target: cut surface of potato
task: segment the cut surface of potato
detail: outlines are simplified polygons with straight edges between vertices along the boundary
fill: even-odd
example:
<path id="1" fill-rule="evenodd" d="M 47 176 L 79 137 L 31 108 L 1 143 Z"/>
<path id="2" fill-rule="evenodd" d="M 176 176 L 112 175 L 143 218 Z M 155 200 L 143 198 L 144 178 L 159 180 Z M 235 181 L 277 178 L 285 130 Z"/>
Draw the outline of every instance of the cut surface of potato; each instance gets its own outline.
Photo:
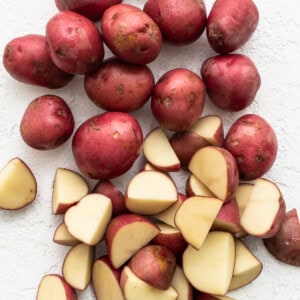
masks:
<path id="1" fill-rule="evenodd" d="M 37 183 L 35 178 L 33 174 L 27 165 L 19 158 L 14 158 L 7 163 L 0 171 L 0 208 L 4 209 L 11 210 L 19 209 L 31 203 L 35 200 L 37 191 Z"/>
<path id="2" fill-rule="evenodd" d="M 200 249 L 215 219 L 223 203 L 220 199 L 208 197 L 194 196 L 185 200 L 178 209 L 175 218 L 175 223 L 181 232 L 185 240 L 191 245 L 197 249 Z"/>
<path id="3" fill-rule="evenodd" d="M 214 195 L 198 178 L 192 174 L 190 174 L 186 184 L 186 193 L 188 197 L 194 196 L 196 195 L 201 196 L 205 196 L 214 197 Z"/>
<path id="4" fill-rule="evenodd" d="M 254 185 L 252 184 L 246 183 L 242 183 L 238 186 L 235 197 L 238 205 L 240 217 L 243 213 L 246 205 L 249 200 L 251 192 L 252 192 Z"/>
<path id="5" fill-rule="evenodd" d="M 126 206 L 128 210 L 134 213 L 146 215 L 153 215 L 161 212 L 168 208 L 178 200 L 177 188 L 171 178 L 167 175 L 161 172 L 155 171 L 142 171 L 135 175 L 131 180 L 128 185 L 125 198 L 126 198 Z"/>
<path id="6" fill-rule="evenodd" d="M 235 242 L 232 234 L 225 232 L 216 231 L 208 233 L 208 234 L 201 248 L 198 250 L 190 245 L 188 246 L 183 255 L 183 270 L 190 283 L 198 290 L 210 294 L 225 295 L 229 288 L 233 272 L 235 260 Z"/>
<path id="7" fill-rule="evenodd" d="M 144 155 L 148 162 L 158 169 L 164 171 L 178 171 L 180 168 L 180 162 L 176 154 L 171 146 L 169 141 L 163 130 L 160 128 L 156 128 L 149 133 L 146 137 L 144 141 L 143 147 L 143 151 Z"/>
<path id="8" fill-rule="evenodd" d="M 53 187 L 52 202 L 52 210 L 53 214 L 61 214 L 65 213 L 67 209 L 71 206 L 75 204 L 83 197 L 88 194 L 89 189 L 87 183 L 82 176 L 77 173 L 73 171 L 68 169 L 58 168 L 55 175 Z"/>
<path id="9" fill-rule="evenodd" d="M 187 279 L 182 269 L 179 265 L 177 265 L 175 271 L 173 278 L 171 282 L 171 286 L 177 291 L 178 295 L 178 296 L 177 300 L 192 300 L 193 298 L 193 289 L 191 285 Z"/>
<path id="10" fill-rule="evenodd" d="M 66 225 L 64 224 L 66 223 L 61 223 L 57 228 L 55 231 L 53 238 L 53 241 L 59 244 L 68 246 L 72 246 L 76 245 L 81 242 L 80 241 L 69 233 Z"/>

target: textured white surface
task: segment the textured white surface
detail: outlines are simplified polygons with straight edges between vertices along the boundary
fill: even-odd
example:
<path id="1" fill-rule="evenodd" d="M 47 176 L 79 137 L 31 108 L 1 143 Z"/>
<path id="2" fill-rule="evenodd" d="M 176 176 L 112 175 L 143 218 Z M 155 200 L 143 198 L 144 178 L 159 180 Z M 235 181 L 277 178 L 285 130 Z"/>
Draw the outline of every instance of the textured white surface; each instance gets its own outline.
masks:
<path id="1" fill-rule="evenodd" d="M 23 84 L 12 79 L 0 65 L 0 168 L 12 157 L 19 156 L 29 165 L 36 176 L 38 184 L 38 195 L 36 201 L 26 208 L 12 212 L 0 210 L 0 300 L 30 300 L 35 298 L 37 287 L 42 276 L 48 273 L 61 273 L 62 262 L 69 248 L 52 243 L 52 239 L 55 228 L 62 220 L 62 216 L 51 215 L 51 198 L 53 178 L 57 167 L 76 169 L 70 149 L 70 140 L 58 149 L 44 152 L 31 149 L 22 141 L 19 132 L 20 119 L 28 103 L 35 98 L 46 93 L 54 93 L 64 98 L 69 104 L 76 120 L 76 127 L 87 118 L 101 112 L 86 96 L 83 89 L 82 77 L 76 77 L 68 86 L 55 91 Z M 262 84 L 255 101 L 249 108 L 238 113 L 225 113 L 217 109 L 207 100 L 204 114 L 221 114 L 224 120 L 226 132 L 232 122 L 244 113 L 256 113 L 268 120 L 277 133 L 279 144 L 279 151 L 277 160 L 271 171 L 265 176 L 279 184 L 289 209 L 295 207 L 300 211 L 300 99 L 300 62 L 299 58 L 300 46 L 299 34 L 300 30 L 300 3 L 296 0 L 283 1 L 279 0 L 267 1 L 255 0 L 261 15 L 258 28 L 251 40 L 237 52 L 246 54 L 256 63 L 262 78 Z M 238 300 L 269 299 L 278 299 L 296 300 L 300 299 L 300 269 L 277 262 L 265 249 L 259 239 L 247 238 L 246 242 L 263 263 L 264 267 L 261 276 L 248 286 L 230 294 Z M 0 52 L 2 57 L 5 44 L 15 37 L 31 33 L 44 34 L 45 23 L 57 10 L 53 0 L 36 1 L 38 0 L 25 1 L 21 0 L 7 1 L 2 0 L 0 14 Z M 157 60 L 149 65 L 157 79 L 166 71 L 176 67 L 186 67 L 198 73 L 204 59 L 215 54 L 208 45 L 204 34 L 198 41 L 188 46 L 178 48 L 170 45 L 164 45 L 161 53 Z M 148 103 L 144 108 L 133 114 L 141 121 L 145 134 L 157 124 L 152 118 Z M 129 178 L 141 164 L 141 159 L 129 173 L 117 179 L 115 183 L 123 190 Z M 85 292 L 79 293 L 79 299 L 90 300 L 95 298 L 90 286 Z M 183 192 L 185 174 L 175 175 L 179 188 Z M 145 1 L 124 1 L 142 7 Z M 211 7 L 213 0 L 206 0 L 207 12 Z M 96 182 L 89 181 L 91 188 Z"/>

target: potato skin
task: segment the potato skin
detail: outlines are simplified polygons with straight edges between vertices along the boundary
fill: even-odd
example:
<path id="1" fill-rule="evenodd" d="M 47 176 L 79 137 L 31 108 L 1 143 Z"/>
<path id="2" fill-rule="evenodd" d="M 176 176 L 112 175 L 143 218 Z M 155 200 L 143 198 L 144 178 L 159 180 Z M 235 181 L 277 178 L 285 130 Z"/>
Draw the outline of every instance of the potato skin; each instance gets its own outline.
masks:
<path id="1" fill-rule="evenodd" d="M 49 53 L 51 58 L 56 66 L 68 73 L 73 74 L 87 74 L 96 70 L 102 62 L 104 57 L 104 52 L 103 43 L 99 32 L 96 26 L 87 18 L 81 15 L 71 11 L 64 11 L 56 14 L 46 23 L 46 35 Z"/>
<path id="2" fill-rule="evenodd" d="M 54 65 L 48 53 L 46 45 L 46 40 L 45 36 L 34 34 L 30 34 L 24 36 L 18 37 L 10 41 L 5 47 L 3 57 L 3 64 L 6 70 L 14 79 L 27 84 L 36 85 L 54 89 L 60 88 L 66 85 L 74 76 L 64 72 Z"/>
<path id="3" fill-rule="evenodd" d="M 136 65 L 122 61 L 116 58 L 112 58 L 105 61 L 96 72 L 85 76 L 84 84 L 85 90 L 90 99 L 98 106 L 106 110 L 127 112 L 139 109 L 141 107 L 147 102 L 151 94 L 155 84 L 154 77 L 150 69 L 145 65 Z"/>
<path id="4" fill-rule="evenodd" d="M 272 127 L 261 117 L 255 114 L 248 114 L 241 117 L 234 122 L 227 133 L 224 146 L 235 158 L 237 162 L 239 170 L 240 179 L 245 180 L 253 180 L 263 176 L 272 166 L 277 156 L 278 144 L 276 135 Z"/>
<path id="5" fill-rule="evenodd" d="M 188 130 L 198 119 L 202 112 L 204 107 L 206 90 L 203 82 L 197 74 L 187 69 L 182 68 L 178 68 L 166 72 L 158 81 L 154 88 L 151 100 L 151 108 L 154 116 L 162 127 L 171 131 L 181 131 Z"/>
<path id="6" fill-rule="evenodd" d="M 247 56 L 240 54 L 225 54 L 208 58 L 202 65 L 201 70 L 201 75 L 206 87 L 208 96 L 217 107 L 229 111 L 239 111 L 249 106 L 253 102 L 261 83 L 261 79 L 258 71 L 254 63 Z"/>
<path id="7" fill-rule="evenodd" d="M 104 42 L 116 56 L 125 61 L 136 64 L 147 64 L 151 62 L 159 55 L 162 44 L 162 37 L 159 28 L 153 20 L 143 11 L 136 7 L 125 4 L 120 4 L 109 7 L 103 14 L 101 24 L 101 30 Z"/>
<path id="8" fill-rule="evenodd" d="M 175 44 L 188 44 L 193 42 L 199 38 L 204 31 L 206 23 L 206 8 L 204 2 L 200 0 L 147 0 L 143 9 L 156 23 L 160 29 L 164 39 Z"/>
<path id="9" fill-rule="evenodd" d="M 65 142 L 72 135 L 74 128 L 74 120 L 72 112 L 66 102 L 60 97 L 53 95 L 44 95 L 37 98 L 30 102 L 23 115 L 20 125 L 20 132 L 22 137 L 26 144 L 33 148 L 40 150 L 47 150 L 56 148 Z"/>
<path id="10" fill-rule="evenodd" d="M 95 0 L 55 0 L 55 3 L 57 7 L 60 11 L 67 11 L 65 10 L 73 11 L 82 15 L 88 18 L 93 21 L 96 21 L 100 19 L 106 9 L 111 6 L 122 2 L 122 0 L 103 0 L 99 1 Z"/>
<path id="11" fill-rule="evenodd" d="M 257 7 L 252 0 L 216 0 L 208 16 L 206 30 L 208 41 L 213 50 L 219 53 L 228 53 L 238 49 L 248 41 L 258 26 L 259 14 Z"/>
<path id="12" fill-rule="evenodd" d="M 121 112 L 108 112 L 92 117 L 81 124 L 73 136 L 72 147 L 73 154 L 78 167 L 83 174 L 91 178 L 101 180 L 110 179 L 118 176 L 128 171 L 140 153 L 143 141 L 143 137 L 142 130 L 138 122 L 129 114 Z"/>

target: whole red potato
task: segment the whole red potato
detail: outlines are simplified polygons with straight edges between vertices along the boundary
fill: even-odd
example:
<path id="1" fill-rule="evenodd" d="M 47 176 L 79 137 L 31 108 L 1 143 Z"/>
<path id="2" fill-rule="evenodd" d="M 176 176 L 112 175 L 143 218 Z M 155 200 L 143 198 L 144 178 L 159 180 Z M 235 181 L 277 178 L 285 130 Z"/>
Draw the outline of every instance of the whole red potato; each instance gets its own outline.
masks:
<path id="1" fill-rule="evenodd" d="M 96 70 L 102 62 L 104 57 L 104 51 L 103 44 L 100 33 L 94 23 L 85 17 L 72 11 L 64 11 L 56 14 L 46 23 L 46 35 L 50 57 L 57 67 L 66 72 L 72 74 L 87 74 Z"/>
<path id="2" fill-rule="evenodd" d="M 158 81 L 154 88 L 151 100 L 151 108 L 154 116 L 163 128 L 173 131 L 183 131 L 189 129 L 199 118 L 204 108 L 206 88 L 203 82 L 197 74 L 187 69 L 182 68 L 178 68 L 166 72 Z"/>
<path id="3" fill-rule="evenodd" d="M 53 95 L 44 95 L 37 98 L 30 102 L 23 115 L 20 125 L 20 132 L 22 137 L 26 144 L 27 144 L 33 148 L 41 150 L 46 150 L 56 148 L 65 142 L 71 135 L 74 129 L 74 120 L 72 112 L 66 102 L 60 97 Z"/>
<path id="4" fill-rule="evenodd" d="M 141 107 L 147 102 L 151 94 L 153 88 L 155 84 L 154 77 L 150 69 L 145 65 L 136 65 L 122 61 L 116 58 L 110 58 L 103 62 L 99 69 L 91 74 L 85 76 L 84 85 L 85 90 L 90 99 L 98 106 L 106 110 L 127 112 L 139 109 Z"/>
<path id="5" fill-rule="evenodd" d="M 144 10 L 156 23 L 160 29 L 164 39 L 175 44 L 188 44 L 193 42 L 201 36 L 205 28 L 206 22 L 206 8 L 204 2 L 201 0 L 147 0 L 144 6 Z"/>
<path id="6" fill-rule="evenodd" d="M 18 37 L 10 41 L 5 47 L 3 55 L 3 64 L 7 72 L 15 79 L 21 82 L 28 84 L 41 86 L 53 89 L 60 88 L 66 85 L 74 76 L 59 69 L 52 61 L 47 50 L 46 37 L 41 35 L 33 34 L 23 36 Z"/>
<path id="7" fill-rule="evenodd" d="M 225 54 L 211 57 L 204 61 L 201 68 L 201 75 L 206 87 L 208 96 L 217 107 L 229 111 L 239 111 L 249 106 L 253 102 L 261 83 L 261 79 L 258 71 L 254 63 L 247 56 L 240 54 Z"/>
<path id="8" fill-rule="evenodd" d="M 129 169 L 140 154 L 143 141 L 143 137 L 142 130 L 137 120 L 127 113 L 119 112 L 107 112 L 91 118 L 82 123 L 73 136 L 72 147 L 74 157 L 78 167 L 83 174 L 91 178 L 102 180 L 114 178 L 128 171 Z"/>
<path id="9" fill-rule="evenodd" d="M 162 44 L 162 37 L 159 28 L 156 24 L 145 12 L 134 6 L 126 4 L 120 4 L 109 7 L 103 14 L 101 22 L 101 30 L 103 39 L 105 43 L 113 53 L 119 58 L 125 61 L 136 64 L 147 64 L 153 61 L 159 55 Z"/>
<path id="10" fill-rule="evenodd" d="M 93 21 L 96 21 L 100 19 L 106 9 L 111 6 L 122 2 L 122 0 L 55 0 L 55 3 L 57 7 L 60 11 L 67 11 L 65 10 L 73 11 L 82 15 L 88 18 Z"/>
<path id="11" fill-rule="evenodd" d="M 262 176 L 271 168 L 277 156 L 278 144 L 276 135 L 273 129 L 268 122 L 261 117 L 255 114 L 248 114 L 241 117 L 234 122 L 227 133 L 224 146 L 236 159 L 239 171 L 239 175 L 242 180 L 253 180 Z"/>

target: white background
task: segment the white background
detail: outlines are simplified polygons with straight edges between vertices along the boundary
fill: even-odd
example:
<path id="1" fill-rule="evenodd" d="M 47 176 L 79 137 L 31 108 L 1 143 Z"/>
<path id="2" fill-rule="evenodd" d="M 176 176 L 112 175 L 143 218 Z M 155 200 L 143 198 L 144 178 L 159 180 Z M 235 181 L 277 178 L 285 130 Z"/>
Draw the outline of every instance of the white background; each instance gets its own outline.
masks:
<path id="1" fill-rule="evenodd" d="M 19 133 L 19 123 L 25 108 L 32 99 L 47 93 L 52 93 L 63 97 L 71 107 L 76 121 L 76 127 L 87 118 L 101 112 L 86 96 L 83 89 L 83 77 L 78 76 L 63 89 L 53 90 L 26 85 L 13 80 L 0 64 L 0 167 L 4 166 L 11 158 L 18 156 L 26 162 L 35 174 L 38 184 L 38 193 L 36 201 L 27 207 L 17 211 L 0 210 L 0 300 L 28 300 L 35 299 L 38 284 L 43 275 L 49 273 L 61 273 L 62 262 L 69 248 L 52 243 L 52 238 L 56 227 L 62 220 L 62 216 L 51 215 L 51 199 L 53 178 L 57 167 L 63 167 L 77 170 L 71 152 L 71 139 L 57 150 L 39 151 L 29 148 L 22 140 Z M 266 119 L 273 127 L 277 134 L 279 145 L 278 157 L 272 169 L 265 177 L 277 182 L 285 198 L 288 210 L 295 207 L 300 211 L 300 81 L 300 38 L 300 3 L 295 0 L 284 1 L 278 0 L 267 1 L 256 0 L 260 15 L 259 25 L 251 40 L 237 52 L 246 54 L 255 62 L 262 78 L 262 84 L 255 101 L 250 107 L 238 113 L 223 112 L 212 105 L 207 98 L 204 114 L 219 114 L 223 117 L 226 132 L 235 119 L 246 113 L 257 113 Z M 289 266 L 278 262 L 268 253 L 259 239 L 247 238 L 247 244 L 261 260 L 264 266 L 262 274 L 253 283 L 230 294 L 236 299 L 242 300 L 251 299 L 278 299 L 295 300 L 300 299 L 300 268 Z M 13 38 L 31 33 L 43 34 L 47 20 L 57 12 L 54 0 L 8 1 L 1 0 L 0 21 L 0 52 L 2 57 L 5 45 Z M 157 79 L 166 71 L 176 67 L 186 67 L 198 73 L 203 60 L 215 54 L 208 45 L 204 34 L 198 41 L 188 46 L 178 47 L 165 44 L 158 59 L 149 65 Z M 144 134 L 157 125 L 156 121 L 152 118 L 148 103 L 144 108 L 134 114 L 143 126 Z M 131 171 L 114 182 L 124 191 L 129 177 L 143 164 L 140 158 Z M 79 299 L 85 300 L 95 299 L 90 286 L 85 292 L 79 293 Z M 175 175 L 179 190 L 183 191 L 185 174 Z M 142 7 L 145 1 L 124 1 Z M 213 0 L 206 0 L 207 12 L 211 8 Z M 96 181 L 88 180 L 92 188 Z M 107 50 L 106 57 L 110 55 Z"/>

